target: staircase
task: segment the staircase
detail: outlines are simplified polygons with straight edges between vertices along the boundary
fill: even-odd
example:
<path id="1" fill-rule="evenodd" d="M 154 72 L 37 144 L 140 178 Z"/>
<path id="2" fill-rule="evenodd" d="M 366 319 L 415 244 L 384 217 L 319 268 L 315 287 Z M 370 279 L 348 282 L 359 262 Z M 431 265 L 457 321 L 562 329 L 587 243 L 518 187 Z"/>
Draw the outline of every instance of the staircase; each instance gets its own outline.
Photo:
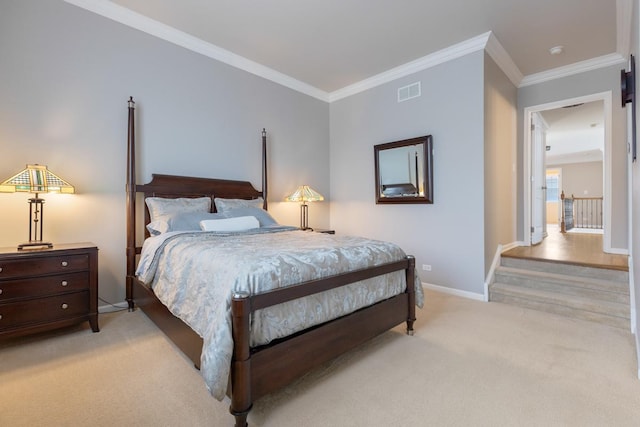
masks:
<path id="1" fill-rule="evenodd" d="M 570 317 L 597 322 L 619 328 L 630 328 L 629 271 L 590 267 L 562 263 L 502 256 L 500 266 L 496 269 L 493 283 L 489 286 L 489 300 L 511 304 Z"/>

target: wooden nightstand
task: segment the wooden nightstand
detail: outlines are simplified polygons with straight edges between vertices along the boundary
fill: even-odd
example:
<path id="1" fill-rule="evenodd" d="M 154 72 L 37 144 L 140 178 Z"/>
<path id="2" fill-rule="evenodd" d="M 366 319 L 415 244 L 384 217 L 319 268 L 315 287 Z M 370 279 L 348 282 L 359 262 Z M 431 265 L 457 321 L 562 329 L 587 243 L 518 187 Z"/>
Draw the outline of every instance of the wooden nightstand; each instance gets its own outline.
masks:
<path id="1" fill-rule="evenodd" d="M 88 321 L 94 333 L 99 331 L 97 302 L 98 292 L 98 248 L 92 243 L 56 244 L 52 249 L 36 250 L 17 250 L 17 248 L 0 248 L 0 338 L 10 337 L 34 333 Z"/>

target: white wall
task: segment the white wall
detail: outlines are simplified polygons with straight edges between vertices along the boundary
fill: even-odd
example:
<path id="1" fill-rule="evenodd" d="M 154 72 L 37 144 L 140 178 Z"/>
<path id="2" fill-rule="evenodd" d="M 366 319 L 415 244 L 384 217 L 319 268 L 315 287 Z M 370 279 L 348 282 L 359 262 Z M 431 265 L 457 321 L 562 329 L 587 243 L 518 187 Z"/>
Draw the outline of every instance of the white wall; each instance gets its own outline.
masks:
<path id="1" fill-rule="evenodd" d="M 92 241 L 100 247 L 100 296 L 110 301 L 123 301 L 124 295 L 125 261 L 125 184 L 127 100 L 131 94 L 137 100 L 138 180 L 145 183 L 153 173 L 162 173 L 249 180 L 261 190 L 261 129 L 266 126 L 269 136 L 271 210 L 277 219 L 286 224 L 298 225 L 299 206 L 279 201 L 301 184 L 308 184 L 330 199 L 329 174 L 329 106 L 323 102 L 114 22 L 59 0 L 7 0 L 0 3 L 0 50 L 1 54 L 0 105 L 0 179 L 6 179 L 29 163 L 42 163 L 77 187 L 77 195 L 45 195 L 45 238 L 57 242 Z M 28 238 L 28 194 L 17 194 L 0 194 L 0 246 L 14 246 Z M 317 203 L 312 206 L 311 226 L 328 227 L 329 203 Z"/>
<path id="2" fill-rule="evenodd" d="M 479 51 L 332 103 L 330 107 L 331 136 L 330 155 L 331 179 L 331 227 L 341 234 L 355 234 L 396 242 L 408 253 L 414 255 L 423 282 L 479 293 L 483 292 L 484 268 L 484 239 L 483 132 L 483 52 Z M 375 205 L 374 145 L 429 134 L 434 138 L 434 203 L 430 205 Z M 421 81 L 422 97 L 397 103 L 397 88 Z M 430 272 L 420 270 L 422 263 L 433 267 Z"/>
<path id="3" fill-rule="evenodd" d="M 631 226 L 632 242 L 631 246 L 632 262 L 631 268 L 633 285 L 633 291 L 635 299 L 636 316 L 632 321 L 634 324 L 637 358 L 638 358 L 638 376 L 640 377 L 640 299 L 640 214 L 640 157 L 632 164 L 632 217 Z M 636 0 L 633 3 L 633 21 L 631 37 L 631 53 L 635 56 L 636 64 L 639 62 L 640 46 L 640 2 Z M 633 107 L 636 111 L 636 144 L 640 142 L 637 140 L 640 135 L 640 109 L 637 101 Z M 639 77 L 638 71 L 636 71 L 636 79 Z M 636 81 L 636 88 L 640 87 Z M 627 140 L 631 141 L 630 136 Z"/>

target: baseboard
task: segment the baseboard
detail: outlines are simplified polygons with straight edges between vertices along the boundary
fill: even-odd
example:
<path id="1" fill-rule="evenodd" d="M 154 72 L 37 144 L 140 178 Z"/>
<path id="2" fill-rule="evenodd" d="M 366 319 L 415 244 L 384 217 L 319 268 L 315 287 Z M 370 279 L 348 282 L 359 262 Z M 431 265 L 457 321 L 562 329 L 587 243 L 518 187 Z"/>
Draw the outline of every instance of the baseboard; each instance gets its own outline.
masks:
<path id="1" fill-rule="evenodd" d="M 609 248 L 604 250 L 604 252 L 612 254 L 625 255 L 629 255 L 629 251 L 628 249 L 618 248 Z"/>
<path id="2" fill-rule="evenodd" d="M 125 301 L 124 301 L 112 304 L 108 303 L 104 305 L 98 306 L 98 313 L 109 313 L 118 311 L 122 311 L 128 309 L 128 303 Z"/>
<path id="3" fill-rule="evenodd" d="M 640 381 L 640 338 L 638 333 L 635 334 L 636 352 L 637 360 L 638 374 L 638 378 Z"/>
<path id="4" fill-rule="evenodd" d="M 502 245 L 502 252 L 505 252 L 516 247 L 525 246 L 526 246 L 525 242 L 521 241 L 517 241 L 513 242 Z"/>
<path id="5" fill-rule="evenodd" d="M 494 254 L 493 260 L 484 283 L 484 292 L 483 301 L 488 302 L 489 300 L 489 285 L 493 282 L 494 274 L 495 276 L 495 271 L 500 262 L 501 258 L 501 254 L 504 250 L 502 245 L 498 243 L 496 251 Z"/>
<path id="6" fill-rule="evenodd" d="M 483 294 L 460 290 L 438 285 L 422 282 L 423 288 L 443 293 L 475 300 L 480 301 L 485 301 Z"/>

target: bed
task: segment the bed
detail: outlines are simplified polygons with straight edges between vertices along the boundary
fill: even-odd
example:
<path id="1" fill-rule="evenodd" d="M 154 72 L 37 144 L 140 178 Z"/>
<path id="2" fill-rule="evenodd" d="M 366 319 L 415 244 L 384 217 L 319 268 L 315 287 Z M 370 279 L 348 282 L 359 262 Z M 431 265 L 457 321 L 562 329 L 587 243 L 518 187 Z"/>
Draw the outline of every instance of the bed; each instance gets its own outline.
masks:
<path id="1" fill-rule="evenodd" d="M 416 285 L 415 260 L 386 242 L 374 242 L 372 247 L 361 246 L 359 238 L 324 234 L 271 225 L 245 231 L 229 230 L 206 231 L 172 230 L 151 237 L 153 214 L 145 200 L 174 201 L 188 200 L 190 204 L 207 198 L 212 201 L 210 211 L 218 211 L 216 201 L 238 200 L 253 204 L 260 203 L 263 210 L 267 210 L 267 185 L 266 132 L 262 131 L 262 191 L 256 190 L 250 182 L 242 181 L 152 174 L 152 181 L 145 184 L 135 184 L 135 103 L 130 97 L 128 108 L 128 140 L 126 194 L 127 215 L 126 248 L 126 290 L 129 309 L 139 308 L 174 342 L 202 373 L 213 395 L 219 394 L 222 378 L 236 427 L 247 427 L 247 416 L 255 400 L 286 385 L 312 369 L 398 325 L 406 323 L 407 334 L 413 335 L 416 302 L 421 306 L 422 296 L 421 287 Z M 209 270 L 210 259 L 220 259 L 231 254 L 236 258 L 225 258 L 224 265 L 236 264 L 244 266 L 240 279 L 228 280 Z M 175 269 L 171 265 L 184 265 L 178 257 L 189 248 L 202 259 L 196 267 L 182 268 L 197 277 L 170 276 Z M 219 282 L 234 282 L 233 286 L 221 291 L 226 296 L 212 295 L 201 285 L 208 278 Z M 228 359 L 210 356 L 225 352 L 227 333 L 210 326 L 219 314 L 225 316 L 220 323 L 228 323 Z M 192 287 L 196 294 L 184 298 L 190 305 L 185 310 L 166 300 Z M 288 317 L 294 312 L 311 319 L 308 323 L 288 327 L 294 321 Z M 264 265 L 286 265 L 287 275 L 279 269 L 259 275 Z M 337 313 L 316 314 L 320 306 L 340 306 Z M 354 305 L 321 302 L 324 298 L 357 301 Z M 278 333 L 257 336 L 270 321 Z M 257 247 L 273 249 L 241 251 L 248 240 Z M 172 290 L 165 282 L 177 282 L 179 291 Z M 137 237 L 144 230 L 144 243 L 139 245 Z M 216 301 L 223 301 L 224 307 L 212 308 Z M 203 316 L 189 316 L 195 311 L 207 313 Z M 366 266 L 361 263 L 364 258 L 372 258 Z M 144 209 L 143 220 L 135 214 Z M 202 215 L 223 215 L 222 211 Z M 301 256 L 304 262 L 290 259 Z M 184 255 L 191 262 L 194 256 Z"/>

